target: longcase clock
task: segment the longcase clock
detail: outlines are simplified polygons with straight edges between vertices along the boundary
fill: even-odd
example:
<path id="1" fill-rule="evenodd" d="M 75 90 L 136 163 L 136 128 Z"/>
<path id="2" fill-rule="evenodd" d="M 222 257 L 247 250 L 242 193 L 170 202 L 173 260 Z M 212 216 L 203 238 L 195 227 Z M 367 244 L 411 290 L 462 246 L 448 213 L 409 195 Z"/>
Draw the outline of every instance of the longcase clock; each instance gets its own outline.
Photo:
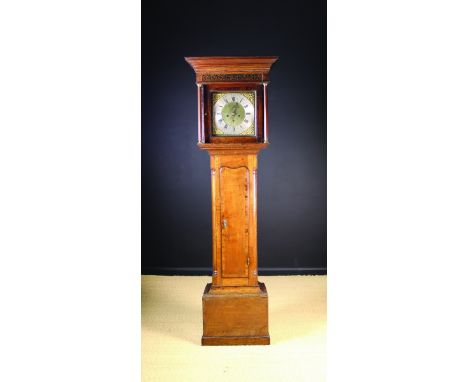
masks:
<path id="1" fill-rule="evenodd" d="M 267 91 L 269 70 L 278 57 L 186 57 L 187 61 L 195 71 L 198 90 L 198 146 L 209 153 L 211 168 L 212 218 L 212 247 L 213 265 L 212 282 L 207 285 L 202 297 L 203 311 L 203 328 L 202 345 L 221 345 L 270 344 L 268 328 L 268 295 L 265 285 L 258 281 L 257 254 L 257 154 L 268 145 Z"/>

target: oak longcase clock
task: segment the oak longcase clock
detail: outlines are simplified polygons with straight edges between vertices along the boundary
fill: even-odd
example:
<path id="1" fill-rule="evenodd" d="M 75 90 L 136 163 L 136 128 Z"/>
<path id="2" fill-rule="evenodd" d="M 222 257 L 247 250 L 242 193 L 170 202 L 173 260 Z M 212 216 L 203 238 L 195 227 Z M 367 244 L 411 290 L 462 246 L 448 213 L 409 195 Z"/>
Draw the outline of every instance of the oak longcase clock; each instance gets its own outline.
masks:
<path id="1" fill-rule="evenodd" d="M 202 345 L 213 345 L 270 344 L 268 328 L 268 296 L 265 285 L 258 281 L 257 252 L 257 154 L 268 145 L 267 90 L 269 70 L 278 57 L 187 57 L 186 61 L 195 69 L 198 92 L 198 146 L 209 153 L 211 169 L 212 217 L 212 247 L 213 265 L 212 282 L 207 284 L 202 298 L 203 308 L 203 328 Z"/>

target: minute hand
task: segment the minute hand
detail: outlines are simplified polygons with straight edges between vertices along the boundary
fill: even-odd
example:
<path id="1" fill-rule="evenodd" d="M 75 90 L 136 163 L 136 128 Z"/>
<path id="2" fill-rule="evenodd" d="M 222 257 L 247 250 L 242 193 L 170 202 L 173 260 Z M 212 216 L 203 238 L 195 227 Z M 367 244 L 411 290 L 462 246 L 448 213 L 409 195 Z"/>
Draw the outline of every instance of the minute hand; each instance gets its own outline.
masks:
<path id="1" fill-rule="evenodd" d="M 238 104 L 236 103 L 233 109 L 234 117 L 235 118 L 237 112 L 238 106 Z"/>

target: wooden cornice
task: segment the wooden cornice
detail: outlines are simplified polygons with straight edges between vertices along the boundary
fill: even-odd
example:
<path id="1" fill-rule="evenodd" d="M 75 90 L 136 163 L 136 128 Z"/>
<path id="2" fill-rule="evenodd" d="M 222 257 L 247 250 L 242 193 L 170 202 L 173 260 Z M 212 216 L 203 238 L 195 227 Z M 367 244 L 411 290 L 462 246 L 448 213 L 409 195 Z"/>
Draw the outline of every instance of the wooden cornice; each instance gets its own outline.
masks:
<path id="1" fill-rule="evenodd" d="M 259 56 L 243 57 L 219 57 L 185 57 L 185 60 L 191 65 L 195 72 L 197 83 L 224 82 L 267 82 L 269 72 L 273 63 L 277 61 L 278 57 L 274 56 L 263 57 Z"/>

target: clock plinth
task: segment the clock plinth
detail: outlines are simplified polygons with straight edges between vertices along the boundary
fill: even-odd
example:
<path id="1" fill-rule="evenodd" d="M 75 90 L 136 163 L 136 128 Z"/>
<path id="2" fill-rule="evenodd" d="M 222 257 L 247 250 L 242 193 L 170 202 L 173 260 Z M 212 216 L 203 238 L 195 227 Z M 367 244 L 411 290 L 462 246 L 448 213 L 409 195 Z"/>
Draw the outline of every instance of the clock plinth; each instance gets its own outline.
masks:
<path id="1" fill-rule="evenodd" d="M 268 328 L 268 296 L 265 285 L 258 281 L 257 248 L 257 154 L 268 145 L 267 110 L 267 94 L 266 89 L 270 67 L 276 61 L 277 57 L 192 57 L 186 59 L 194 69 L 197 77 L 199 118 L 198 147 L 209 152 L 211 169 L 213 260 L 212 283 L 207 284 L 202 298 L 203 308 L 203 330 L 202 345 L 270 345 Z"/>
<path id="2" fill-rule="evenodd" d="M 208 283 L 206 287 L 202 298 L 203 310 L 203 330 L 202 345 L 266 345 L 270 344 L 270 339 L 268 329 L 268 297 L 265 285 L 259 282 L 259 286 L 251 290 L 241 289 L 239 291 L 220 288 L 216 291 L 213 291 L 212 283 Z"/>

